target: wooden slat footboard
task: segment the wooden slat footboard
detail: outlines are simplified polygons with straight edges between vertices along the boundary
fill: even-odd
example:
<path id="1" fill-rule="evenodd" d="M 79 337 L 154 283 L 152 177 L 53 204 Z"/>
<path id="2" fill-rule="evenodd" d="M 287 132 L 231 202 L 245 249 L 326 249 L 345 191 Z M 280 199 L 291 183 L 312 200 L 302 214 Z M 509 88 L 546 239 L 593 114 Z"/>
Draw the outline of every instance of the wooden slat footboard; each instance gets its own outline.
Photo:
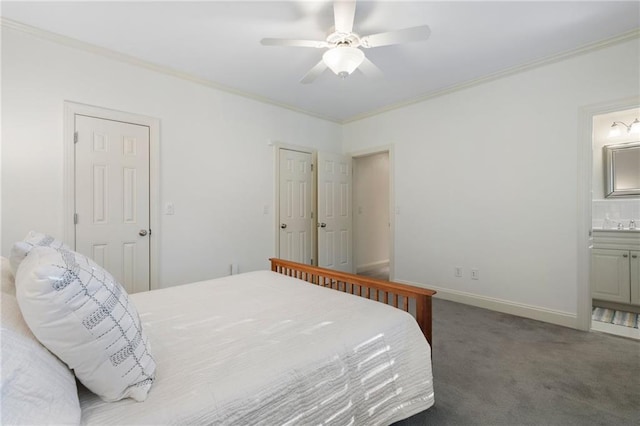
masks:
<path id="1" fill-rule="evenodd" d="M 278 273 L 304 280 L 310 283 L 360 296 L 396 307 L 414 315 L 419 326 L 430 345 L 432 345 L 432 297 L 436 292 L 428 289 L 342 272 L 275 258 L 271 258 L 271 270 Z"/>

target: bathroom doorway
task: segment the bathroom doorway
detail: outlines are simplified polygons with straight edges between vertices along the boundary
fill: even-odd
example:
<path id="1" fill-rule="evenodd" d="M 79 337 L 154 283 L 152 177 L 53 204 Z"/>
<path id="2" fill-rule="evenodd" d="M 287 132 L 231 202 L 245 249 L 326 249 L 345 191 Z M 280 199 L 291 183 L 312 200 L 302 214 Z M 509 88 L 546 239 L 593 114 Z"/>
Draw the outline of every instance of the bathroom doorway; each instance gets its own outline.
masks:
<path id="1" fill-rule="evenodd" d="M 592 238 L 590 281 L 591 285 L 591 330 L 632 338 L 640 339 L 640 229 L 640 195 L 611 196 L 608 184 L 613 176 L 611 159 L 607 160 L 607 153 L 614 149 L 627 149 L 633 147 L 633 143 L 640 141 L 640 126 L 632 128 L 631 124 L 640 117 L 640 108 L 636 107 L 608 113 L 593 115 L 591 200 Z"/>

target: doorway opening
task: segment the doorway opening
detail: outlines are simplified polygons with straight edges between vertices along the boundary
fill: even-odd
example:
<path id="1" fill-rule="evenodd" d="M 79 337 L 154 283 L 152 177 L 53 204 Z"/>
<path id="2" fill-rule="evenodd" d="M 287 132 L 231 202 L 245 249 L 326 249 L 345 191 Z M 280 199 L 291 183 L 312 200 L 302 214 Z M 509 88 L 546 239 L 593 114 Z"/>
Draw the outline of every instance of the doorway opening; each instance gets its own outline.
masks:
<path id="1" fill-rule="evenodd" d="M 640 195 L 616 196 L 607 188 L 614 184 L 630 184 L 636 188 L 640 187 L 640 182 L 627 182 L 629 175 L 617 180 L 615 176 L 622 176 L 620 168 L 625 165 L 623 154 L 627 154 L 632 151 L 625 148 L 640 140 L 640 133 L 630 132 L 611 132 L 612 124 L 617 122 L 630 123 L 640 116 L 640 108 L 637 107 L 594 115 L 592 119 L 592 160 L 591 201 L 592 239 L 590 280 L 591 320 L 591 330 L 632 338 L 640 339 L 640 228 L 635 226 L 640 220 Z M 635 181 L 640 181 L 640 163 L 635 156 L 630 165 L 635 177 L 630 178 Z M 621 150 L 615 160 L 609 155 L 605 154 L 613 149 Z"/>
<path id="2" fill-rule="evenodd" d="M 394 275 L 393 262 L 393 227 L 392 156 L 391 146 L 352 154 L 353 158 L 353 192 L 354 250 L 355 270 L 359 274 L 386 280 L 392 280 Z"/>

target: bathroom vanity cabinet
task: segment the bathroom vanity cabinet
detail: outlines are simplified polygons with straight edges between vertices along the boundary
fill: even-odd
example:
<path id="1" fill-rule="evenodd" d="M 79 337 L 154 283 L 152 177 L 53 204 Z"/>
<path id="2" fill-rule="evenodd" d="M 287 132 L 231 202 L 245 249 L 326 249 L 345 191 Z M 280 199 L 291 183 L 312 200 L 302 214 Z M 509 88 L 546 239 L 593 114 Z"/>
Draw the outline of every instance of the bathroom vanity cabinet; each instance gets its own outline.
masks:
<path id="1" fill-rule="evenodd" d="M 591 278 L 592 298 L 600 300 L 640 306 L 640 231 L 624 230 L 594 230 L 592 255 Z"/>

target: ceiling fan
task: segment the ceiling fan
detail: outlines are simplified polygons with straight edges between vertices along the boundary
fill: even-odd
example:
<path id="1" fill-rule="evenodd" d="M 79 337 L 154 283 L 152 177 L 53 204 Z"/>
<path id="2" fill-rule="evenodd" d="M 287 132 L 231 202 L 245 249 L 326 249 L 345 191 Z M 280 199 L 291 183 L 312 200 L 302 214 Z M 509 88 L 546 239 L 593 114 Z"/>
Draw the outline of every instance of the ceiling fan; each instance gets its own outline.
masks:
<path id="1" fill-rule="evenodd" d="M 324 48 L 328 49 L 323 55 L 322 59 L 301 79 L 301 83 L 307 84 L 312 82 L 328 67 L 339 77 L 344 78 L 351 74 L 355 69 L 360 69 L 365 75 L 372 76 L 382 75 L 380 69 L 368 59 L 359 47 L 370 48 L 424 40 L 428 38 L 431 32 L 427 25 L 412 27 L 400 30 L 374 34 L 362 37 L 353 31 L 353 27 L 356 4 L 356 0 L 335 0 L 333 4 L 335 25 L 335 31 L 328 36 L 325 41 L 302 40 L 273 38 L 262 38 L 261 44 L 267 46 L 282 46 L 301 47 Z"/>

